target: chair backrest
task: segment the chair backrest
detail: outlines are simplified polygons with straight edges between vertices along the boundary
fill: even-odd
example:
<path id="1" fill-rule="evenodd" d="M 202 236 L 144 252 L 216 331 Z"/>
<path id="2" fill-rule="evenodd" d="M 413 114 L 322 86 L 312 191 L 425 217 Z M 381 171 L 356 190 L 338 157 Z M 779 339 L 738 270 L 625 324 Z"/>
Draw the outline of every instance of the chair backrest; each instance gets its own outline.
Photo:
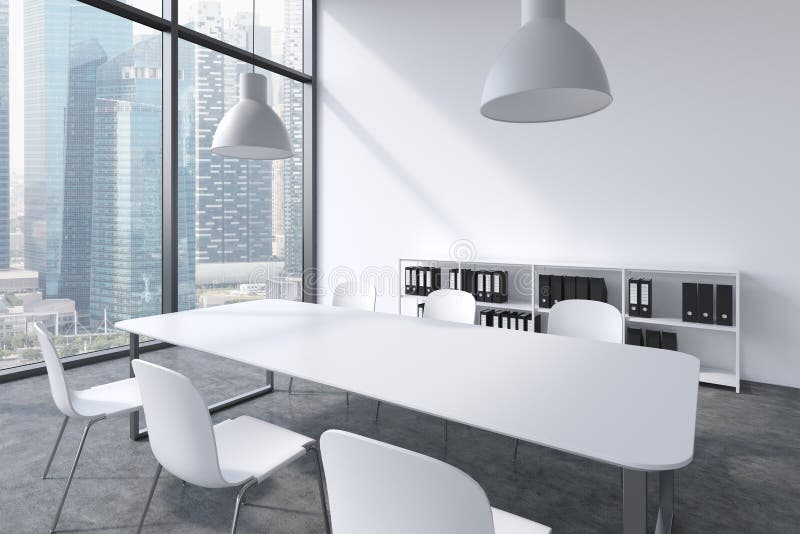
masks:
<path id="1" fill-rule="evenodd" d="M 38 322 L 33 324 L 34 331 L 38 339 L 46 367 L 52 396 L 57 408 L 65 415 L 73 417 L 78 415 L 73 408 L 72 403 L 72 393 L 66 382 L 63 366 L 58 356 L 57 351 L 48 334 L 44 328 Z"/>
<path id="2" fill-rule="evenodd" d="M 550 310 L 547 322 L 547 333 L 552 334 L 618 343 L 623 343 L 623 321 L 620 311 L 612 305 L 603 302 L 577 299 L 560 301 Z"/>
<path id="3" fill-rule="evenodd" d="M 447 533 L 470 534 L 493 534 L 494 530 L 491 508 L 483 490 L 474 480 L 461 471 L 447 464 L 429 457 L 391 445 L 339 430 L 328 430 L 321 435 L 320 447 L 328 493 L 333 534 L 436 534 Z"/>
<path id="4" fill-rule="evenodd" d="M 422 318 L 470 324 L 474 324 L 475 320 L 476 306 L 475 298 L 469 293 L 463 291 L 450 289 L 445 289 L 432 292 L 427 298 Z"/>
<path id="5" fill-rule="evenodd" d="M 335 288 L 332 303 L 333 306 L 368 311 L 375 311 L 376 297 L 376 290 L 374 285 L 369 285 L 360 291 L 359 288 L 351 284 L 345 282 L 340 284 Z"/>
<path id="6" fill-rule="evenodd" d="M 142 360 L 133 360 L 132 366 L 139 385 L 151 448 L 158 462 L 168 471 L 184 481 L 207 488 L 230 487 L 221 474 L 212 423 L 206 403 L 189 379 L 177 372 Z"/>

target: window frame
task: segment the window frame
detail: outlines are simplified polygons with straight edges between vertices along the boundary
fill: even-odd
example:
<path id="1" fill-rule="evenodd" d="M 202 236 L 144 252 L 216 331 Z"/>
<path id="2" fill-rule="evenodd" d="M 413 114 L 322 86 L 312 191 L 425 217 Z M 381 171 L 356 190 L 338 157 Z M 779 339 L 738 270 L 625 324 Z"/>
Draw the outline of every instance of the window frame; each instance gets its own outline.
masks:
<path id="1" fill-rule="evenodd" d="M 162 16 L 157 15 L 115 0 L 76 0 L 82 3 L 161 32 L 162 36 L 162 163 L 162 313 L 178 312 L 178 97 L 179 75 L 178 55 L 179 41 L 184 40 L 298 82 L 303 83 L 303 260 L 302 293 L 304 302 L 317 302 L 316 211 L 316 33 L 317 25 L 316 0 L 303 0 L 303 72 L 178 24 L 179 0 L 162 0 Z M 128 356 L 129 347 L 123 346 L 62 358 L 65 369 Z M 0 370 L 0 383 L 47 373 L 44 361 Z M 141 351 L 159 350 L 171 345 L 157 341 L 142 343 Z"/>

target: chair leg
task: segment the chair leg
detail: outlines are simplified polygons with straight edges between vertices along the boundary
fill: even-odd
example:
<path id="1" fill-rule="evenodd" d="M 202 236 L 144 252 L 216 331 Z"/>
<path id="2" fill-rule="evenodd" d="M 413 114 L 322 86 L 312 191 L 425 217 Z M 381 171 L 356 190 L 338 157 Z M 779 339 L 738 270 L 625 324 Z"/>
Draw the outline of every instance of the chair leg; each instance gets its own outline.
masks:
<path id="1" fill-rule="evenodd" d="M 517 458 L 520 441 L 519 439 L 515 439 L 515 445 L 514 450 L 513 461 L 516 462 Z"/>
<path id="2" fill-rule="evenodd" d="M 314 450 L 318 471 L 318 479 L 321 502 L 323 510 L 323 514 L 326 532 L 327 534 L 331 534 L 332 532 L 330 521 L 329 509 L 325 489 L 325 478 L 324 471 L 319 450 L 316 446 L 311 446 Z"/>
<path id="3" fill-rule="evenodd" d="M 243 485 L 237 495 L 235 509 L 232 524 L 231 530 L 231 534 L 235 534 L 237 527 L 239 513 L 242 502 L 245 494 L 251 487 L 257 483 L 257 479 L 251 479 Z"/>
<path id="4" fill-rule="evenodd" d="M 288 394 L 291 395 L 292 393 L 293 381 L 293 377 L 290 377 L 290 380 L 288 390 Z"/>
<path id="5" fill-rule="evenodd" d="M 448 440 L 448 421 L 446 418 L 444 421 L 444 441 L 447 442 Z"/>
<path id="6" fill-rule="evenodd" d="M 161 463 L 159 463 L 146 502 L 137 530 L 137 534 L 141 533 L 146 516 L 160 476 L 162 469 Z"/>
<path id="7" fill-rule="evenodd" d="M 90 428 L 93 424 L 101 420 L 105 419 L 105 415 L 90 419 L 83 432 L 75 458 L 67 479 L 63 494 L 59 503 L 53 523 L 50 531 L 51 533 L 55 532 L 67 495 L 74 476 L 75 471 L 83 448 Z"/>
<path id="8" fill-rule="evenodd" d="M 70 416 L 65 416 L 63 420 L 55 443 L 49 457 L 47 462 L 41 479 L 46 479 L 53 460 L 58 448 Z"/>
<path id="9" fill-rule="evenodd" d="M 375 422 L 377 422 L 379 418 L 380 411 L 381 405 L 381 401 L 378 401 L 377 404 L 376 412 L 375 417 Z"/>
<path id="10" fill-rule="evenodd" d="M 348 392 L 346 392 L 346 404 L 349 408 L 350 404 L 350 393 Z"/>

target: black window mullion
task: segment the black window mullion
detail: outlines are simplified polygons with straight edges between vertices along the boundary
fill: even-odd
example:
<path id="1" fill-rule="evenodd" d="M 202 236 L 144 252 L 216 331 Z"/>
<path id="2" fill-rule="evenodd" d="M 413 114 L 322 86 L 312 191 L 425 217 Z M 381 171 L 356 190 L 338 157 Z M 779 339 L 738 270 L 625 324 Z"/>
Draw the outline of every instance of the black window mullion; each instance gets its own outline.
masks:
<path id="1" fill-rule="evenodd" d="M 178 53 L 179 44 L 177 32 L 178 0 L 163 0 L 162 11 L 170 20 L 170 31 L 163 33 L 162 44 L 162 312 L 169 313 L 178 311 L 178 278 L 179 274 L 178 239 L 178 109 L 179 74 Z"/>

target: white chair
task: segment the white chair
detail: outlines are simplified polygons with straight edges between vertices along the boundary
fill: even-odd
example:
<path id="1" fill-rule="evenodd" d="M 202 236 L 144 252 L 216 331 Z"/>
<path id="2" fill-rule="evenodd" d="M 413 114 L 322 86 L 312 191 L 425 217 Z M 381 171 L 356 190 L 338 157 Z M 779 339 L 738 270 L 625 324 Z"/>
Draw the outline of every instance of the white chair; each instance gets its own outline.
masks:
<path id="1" fill-rule="evenodd" d="M 320 442 L 330 509 L 332 533 L 340 534 L 550 534 L 550 528 L 515 515 L 491 507 L 484 491 L 473 479 L 458 469 L 438 460 L 391 445 L 339 430 L 330 430 L 323 433 Z"/>
<path id="2" fill-rule="evenodd" d="M 550 334 L 617 343 L 623 343 L 623 321 L 621 313 L 616 307 L 603 302 L 588 300 L 568 300 L 558 302 L 549 312 L 547 323 L 547 333 Z"/>
<path id="3" fill-rule="evenodd" d="M 423 315 L 423 319 L 429 319 L 468 324 L 474 324 L 475 320 L 476 306 L 476 302 L 473 294 L 458 290 L 444 289 L 435 291 L 428 295 L 426 299 Z"/>
<path id="4" fill-rule="evenodd" d="M 577 299 L 561 301 L 551 308 L 547 321 L 547 333 L 557 335 L 581 338 L 598 341 L 617 343 L 623 343 L 623 320 L 620 311 L 612 305 L 598 301 Z M 515 440 L 514 461 L 516 461 L 520 440 Z"/>
<path id="5" fill-rule="evenodd" d="M 275 425 L 247 416 L 242 416 L 213 425 L 206 403 L 188 378 L 176 372 L 142 360 L 134 360 L 132 366 L 140 387 L 150 444 L 158 466 L 137 531 L 140 533 L 163 466 L 182 481 L 206 488 L 240 487 L 236 500 L 231 533 L 235 533 L 241 504 L 247 490 L 267 478 L 278 469 L 314 450 L 320 473 L 319 486 L 326 528 L 329 532 L 329 521 L 322 479 L 320 459 L 313 439 Z"/>
<path id="6" fill-rule="evenodd" d="M 62 364 L 58 356 L 57 351 L 45 329 L 40 324 L 34 323 L 33 328 L 40 344 L 46 367 L 53 400 L 64 416 L 57 438 L 46 464 L 42 478 L 46 479 L 69 418 L 88 420 L 85 427 L 56 512 L 50 532 L 55 532 L 84 445 L 90 428 L 95 423 L 113 415 L 124 414 L 140 409 L 142 404 L 136 380 L 131 378 L 97 386 L 84 390 L 71 390 L 67 384 Z"/>
<path id="7" fill-rule="evenodd" d="M 376 290 L 374 285 L 369 284 L 361 292 L 356 285 L 346 283 L 341 283 L 335 288 L 332 302 L 332 306 L 365 311 L 375 311 L 376 301 Z M 290 377 L 288 392 L 292 395 L 293 377 Z M 346 392 L 346 402 L 349 407 L 349 392 Z"/>
<path id="8" fill-rule="evenodd" d="M 476 302 L 473 295 L 464 291 L 449 289 L 441 289 L 433 292 L 427 296 L 423 313 L 423 319 L 468 324 L 475 324 Z M 381 401 L 377 403 L 375 420 L 379 420 Z M 446 442 L 448 437 L 448 424 L 445 419 L 444 432 Z"/>

